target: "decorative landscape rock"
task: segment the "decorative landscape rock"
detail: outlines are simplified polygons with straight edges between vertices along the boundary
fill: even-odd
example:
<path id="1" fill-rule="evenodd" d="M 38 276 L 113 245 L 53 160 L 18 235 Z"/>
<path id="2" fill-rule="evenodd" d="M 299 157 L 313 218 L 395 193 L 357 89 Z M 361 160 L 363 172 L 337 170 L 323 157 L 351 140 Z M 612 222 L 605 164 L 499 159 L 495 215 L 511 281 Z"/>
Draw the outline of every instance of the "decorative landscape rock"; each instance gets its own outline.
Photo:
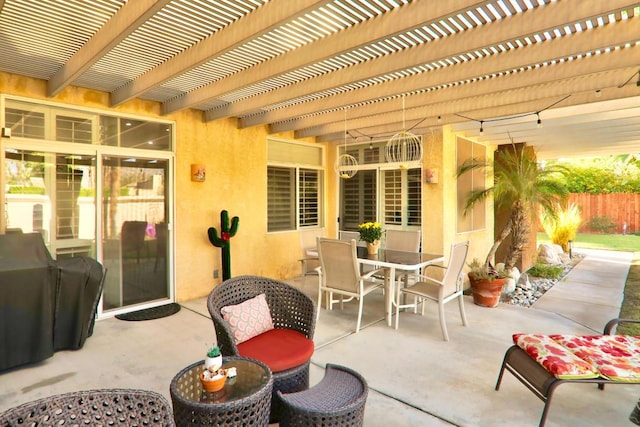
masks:
<path id="1" fill-rule="evenodd" d="M 545 264 L 552 265 L 559 265 L 563 263 L 556 248 L 552 247 L 555 245 L 543 244 L 539 246 L 537 258 L 538 262 Z"/>
<path id="2" fill-rule="evenodd" d="M 526 307 L 530 307 L 560 280 L 576 265 L 585 257 L 581 254 L 574 254 L 574 258 L 569 258 L 569 263 L 561 263 L 565 269 L 558 279 L 552 279 L 540 278 L 527 274 L 526 272 L 521 275 L 516 285 L 514 292 L 508 295 L 503 295 L 503 301 L 510 304 Z"/>
<path id="3" fill-rule="evenodd" d="M 514 267 L 507 271 L 505 268 L 504 263 L 500 263 L 495 267 L 499 271 L 504 271 L 507 276 L 505 282 L 503 290 L 503 295 L 509 295 L 515 291 L 516 285 L 520 278 L 521 274 L 518 268 Z"/>

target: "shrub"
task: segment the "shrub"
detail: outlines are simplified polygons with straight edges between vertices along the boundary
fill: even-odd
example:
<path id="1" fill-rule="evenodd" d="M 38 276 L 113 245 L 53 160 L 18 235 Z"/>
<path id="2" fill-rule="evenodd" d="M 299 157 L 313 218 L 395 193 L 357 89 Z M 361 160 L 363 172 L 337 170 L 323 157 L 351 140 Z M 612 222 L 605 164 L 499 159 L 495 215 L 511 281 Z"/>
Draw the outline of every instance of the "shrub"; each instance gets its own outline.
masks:
<path id="1" fill-rule="evenodd" d="M 45 188 L 43 187 L 23 186 L 19 186 L 13 185 L 9 187 L 9 194 L 29 194 L 44 195 L 45 193 Z"/>
<path id="2" fill-rule="evenodd" d="M 606 234 L 610 234 L 616 231 L 617 225 L 610 217 L 604 216 L 596 216 L 591 219 L 588 223 L 589 228 L 595 231 Z"/>
<path id="3" fill-rule="evenodd" d="M 576 234 L 582 221 L 580 209 L 578 206 L 572 203 L 565 209 L 561 209 L 556 212 L 556 218 L 552 217 L 543 211 L 540 215 L 540 219 L 544 230 L 554 244 L 558 244 L 563 248 L 564 252 L 568 252 L 568 241 L 575 240 Z"/>
<path id="4" fill-rule="evenodd" d="M 541 263 L 537 263 L 526 272 L 530 275 L 536 277 L 550 279 L 556 279 L 563 273 L 564 269 L 562 266 L 550 265 L 545 264 Z"/>

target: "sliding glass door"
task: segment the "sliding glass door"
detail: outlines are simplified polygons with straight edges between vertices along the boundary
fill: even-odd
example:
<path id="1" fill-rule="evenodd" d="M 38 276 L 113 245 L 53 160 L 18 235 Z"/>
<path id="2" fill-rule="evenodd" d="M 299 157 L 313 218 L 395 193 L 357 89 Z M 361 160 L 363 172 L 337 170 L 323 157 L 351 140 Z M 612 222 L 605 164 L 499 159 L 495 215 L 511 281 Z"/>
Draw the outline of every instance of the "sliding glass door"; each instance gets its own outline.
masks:
<path id="1" fill-rule="evenodd" d="M 173 157 L 174 126 L 173 122 L 121 116 L 50 103 L 42 103 L 0 95 L 0 126 L 11 129 L 11 138 L 0 138 L 0 160 L 3 164 L 0 181 L 0 232 L 41 233 L 53 258 L 88 256 L 96 259 L 107 267 L 102 303 L 98 312 L 118 313 L 149 306 L 158 305 L 173 297 L 170 249 L 171 187 L 169 178 Z"/>
<path id="2" fill-rule="evenodd" d="M 4 153 L 4 170 L 5 176 L 4 213 L 7 232 L 41 233 L 52 256 L 57 259 L 83 255 L 96 258 L 104 264 L 108 271 L 105 281 L 102 312 L 170 298 L 168 227 L 169 198 L 167 193 L 168 159 L 126 157 L 110 155 L 100 157 L 101 179 L 97 179 L 97 155 L 41 152 L 29 150 L 6 149 Z M 97 202 L 100 196 L 100 218 L 97 218 Z M 100 235 L 95 224 L 100 224 Z"/>
<path id="3" fill-rule="evenodd" d="M 167 234 L 168 203 L 167 188 L 168 160 L 113 156 L 104 156 L 102 160 L 102 227 L 104 264 L 109 272 L 105 283 L 103 309 L 108 310 L 145 302 L 169 298 L 170 294 L 167 265 L 168 255 Z"/>

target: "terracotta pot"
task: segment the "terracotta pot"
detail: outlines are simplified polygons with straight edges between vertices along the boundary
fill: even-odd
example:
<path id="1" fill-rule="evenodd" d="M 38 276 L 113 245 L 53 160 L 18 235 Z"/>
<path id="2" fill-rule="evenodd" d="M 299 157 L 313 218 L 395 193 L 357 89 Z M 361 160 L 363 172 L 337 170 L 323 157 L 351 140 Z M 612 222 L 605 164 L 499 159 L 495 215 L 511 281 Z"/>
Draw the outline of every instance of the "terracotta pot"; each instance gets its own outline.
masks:
<path id="1" fill-rule="evenodd" d="M 204 378 L 204 373 L 200 373 L 200 379 L 201 383 L 204 390 L 210 392 L 215 392 L 219 391 L 224 387 L 227 376 L 226 374 L 217 379 L 213 380 L 208 380 Z"/>
<path id="2" fill-rule="evenodd" d="M 475 280 L 469 273 L 469 277 L 474 303 L 480 306 L 493 308 L 498 306 L 503 288 L 507 278 L 498 278 L 491 281 L 487 279 Z"/>

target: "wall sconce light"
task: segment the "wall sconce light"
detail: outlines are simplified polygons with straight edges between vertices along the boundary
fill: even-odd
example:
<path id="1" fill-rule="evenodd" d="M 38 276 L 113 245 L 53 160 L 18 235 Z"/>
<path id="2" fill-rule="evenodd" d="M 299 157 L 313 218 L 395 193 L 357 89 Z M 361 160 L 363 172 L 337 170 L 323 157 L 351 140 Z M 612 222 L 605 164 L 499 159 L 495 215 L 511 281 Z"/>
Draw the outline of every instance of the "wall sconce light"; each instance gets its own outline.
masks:
<path id="1" fill-rule="evenodd" d="M 438 169 L 432 168 L 425 168 L 424 171 L 425 178 L 425 183 L 437 184 L 438 182 Z"/>
<path id="2" fill-rule="evenodd" d="M 202 164 L 191 164 L 191 180 L 195 182 L 204 182 L 206 178 L 206 166 Z"/>

